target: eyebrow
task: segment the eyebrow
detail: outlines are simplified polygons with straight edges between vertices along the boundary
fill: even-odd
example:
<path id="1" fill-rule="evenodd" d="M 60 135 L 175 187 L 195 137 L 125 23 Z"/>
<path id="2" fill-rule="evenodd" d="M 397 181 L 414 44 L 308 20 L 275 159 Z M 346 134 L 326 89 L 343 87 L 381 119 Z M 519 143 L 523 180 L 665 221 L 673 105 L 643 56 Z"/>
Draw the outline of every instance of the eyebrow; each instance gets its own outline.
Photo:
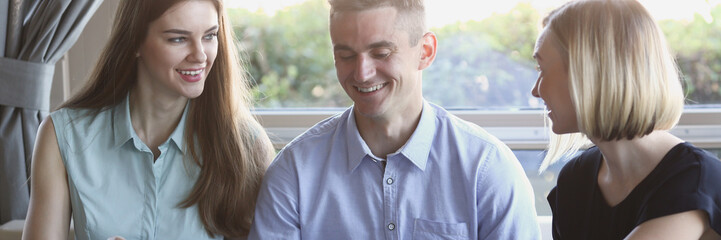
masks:
<path id="1" fill-rule="evenodd" d="M 383 48 L 389 48 L 394 51 L 395 51 L 399 48 L 398 47 L 395 43 L 388 41 L 381 41 L 373 43 L 372 43 L 367 46 L 366 49 Z M 336 51 L 343 51 L 341 50 L 350 51 L 355 51 L 350 47 L 346 45 L 340 44 L 338 45 L 334 45 L 333 50 Z"/>
<path id="2" fill-rule="evenodd" d="M 345 45 L 334 45 L 333 50 L 335 51 L 333 52 L 338 51 L 344 50 L 347 51 L 354 51 L 349 46 Z"/>
<path id="3" fill-rule="evenodd" d="M 394 51 L 398 49 L 397 45 L 395 43 L 387 41 L 379 41 L 381 42 L 376 42 L 369 45 L 368 47 L 369 49 L 380 48 L 389 48 Z"/>
<path id="4" fill-rule="evenodd" d="M 176 29 L 169 29 L 162 32 L 165 33 L 171 33 L 185 35 L 191 35 L 191 32 L 186 30 Z M 218 26 L 216 25 L 212 27 L 205 31 L 206 33 L 209 32 L 214 31 L 218 29 Z"/>

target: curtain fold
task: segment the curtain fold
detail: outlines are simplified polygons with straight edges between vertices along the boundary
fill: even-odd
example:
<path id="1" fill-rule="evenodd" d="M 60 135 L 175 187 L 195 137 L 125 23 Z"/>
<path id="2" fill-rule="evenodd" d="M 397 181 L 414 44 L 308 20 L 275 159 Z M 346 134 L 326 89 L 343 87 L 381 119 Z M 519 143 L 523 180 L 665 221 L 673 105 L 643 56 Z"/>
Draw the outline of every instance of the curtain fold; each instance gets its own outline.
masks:
<path id="1" fill-rule="evenodd" d="M 40 123 L 49 113 L 49 100 L 55 64 L 74 44 L 92 15 L 103 1 L 101 0 L 51 0 L 47 1 L 27 0 L 0 0 L 0 9 L 7 11 L 0 20 L 0 172 L 0 224 L 15 219 L 25 219 L 29 198 L 29 184 L 28 180 L 31 158 L 37 130 Z"/>
<path id="2" fill-rule="evenodd" d="M 0 56 L 5 56 L 5 51 L 6 39 L 7 33 L 6 35 L 8 25 L 9 13 L 9 0 L 0 0 Z"/>

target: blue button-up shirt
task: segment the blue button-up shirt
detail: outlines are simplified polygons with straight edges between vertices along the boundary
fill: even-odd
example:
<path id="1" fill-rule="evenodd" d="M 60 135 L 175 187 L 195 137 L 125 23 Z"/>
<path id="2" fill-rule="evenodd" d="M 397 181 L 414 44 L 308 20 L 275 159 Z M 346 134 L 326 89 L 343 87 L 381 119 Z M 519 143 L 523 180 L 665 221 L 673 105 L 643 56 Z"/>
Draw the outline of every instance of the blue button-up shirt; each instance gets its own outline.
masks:
<path id="1" fill-rule="evenodd" d="M 188 195 L 195 183 L 200 171 L 199 167 L 189 159 L 185 159 L 184 136 L 185 120 L 187 113 L 187 106 L 178 125 L 167 140 L 159 146 L 160 156 L 155 160 L 150 148 L 142 142 L 132 127 L 129 110 L 129 102 L 127 96 L 124 101 L 116 106 L 102 111 L 96 115 L 89 114 L 88 110 L 61 109 L 51 114 L 62 158 L 67 173 L 76 239 L 107 239 L 113 236 L 122 236 L 126 239 L 191 239 L 195 240 L 212 239 L 206 232 L 195 205 L 188 208 L 182 208 L 178 206 Z M 216 239 L 223 239 L 216 235 Z"/>
<path id="2" fill-rule="evenodd" d="M 352 107 L 341 114 L 322 121 L 291 142 L 280 152 L 265 175 L 256 207 L 255 218 L 249 239 L 540 239 L 540 234 L 536 219 L 532 188 L 519 163 L 508 147 L 479 127 L 455 117 L 440 107 L 424 102 L 421 118 L 416 129 L 406 144 L 395 153 L 388 155 L 385 169 L 358 133 Z"/>

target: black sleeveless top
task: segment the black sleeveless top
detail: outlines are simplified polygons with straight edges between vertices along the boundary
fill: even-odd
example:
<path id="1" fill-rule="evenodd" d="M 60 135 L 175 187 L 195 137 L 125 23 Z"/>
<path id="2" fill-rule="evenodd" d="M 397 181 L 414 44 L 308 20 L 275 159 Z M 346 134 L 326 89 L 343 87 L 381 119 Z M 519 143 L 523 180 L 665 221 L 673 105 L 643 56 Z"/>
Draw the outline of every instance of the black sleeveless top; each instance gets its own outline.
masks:
<path id="1" fill-rule="evenodd" d="M 554 239 L 623 239 L 637 226 L 651 219 L 693 210 L 704 210 L 709 216 L 710 227 L 717 233 L 721 234 L 721 161 L 707 152 L 688 143 L 681 143 L 672 148 L 644 180 L 640 182 L 623 201 L 612 208 L 607 204 L 597 184 L 597 178 L 602 158 L 600 150 L 595 146 L 567 163 L 560 172 L 557 185 L 550 193 L 547 198 L 553 213 L 552 231 Z"/>

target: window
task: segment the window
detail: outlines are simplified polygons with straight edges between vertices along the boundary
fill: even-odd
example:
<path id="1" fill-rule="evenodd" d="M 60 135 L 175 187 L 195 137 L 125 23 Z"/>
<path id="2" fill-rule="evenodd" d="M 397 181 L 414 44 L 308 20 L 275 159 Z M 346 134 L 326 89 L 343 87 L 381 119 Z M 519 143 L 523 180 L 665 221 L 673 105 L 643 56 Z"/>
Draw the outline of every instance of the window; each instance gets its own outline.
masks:
<path id="1" fill-rule="evenodd" d="M 428 24 L 439 37 L 439 50 L 434 64 L 424 72 L 424 95 L 429 100 L 450 109 L 540 109 L 543 105 L 529 94 L 536 77 L 532 55 L 534 44 L 539 31 L 539 20 L 551 10 L 566 1 L 509 1 L 481 3 L 477 6 L 463 8 L 465 2 L 461 0 L 447 1 L 428 1 Z M 232 21 L 243 46 L 243 53 L 249 60 L 247 66 L 257 84 L 255 93 L 258 108 L 289 108 L 348 107 L 351 103 L 336 81 L 328 29 L 328 9 L 326 0 L 239 1 L 230 1 Z M 672 3 L 647 0 L 642 1 L 655 16 L 664 31 L 682 69 L 689 106 L 704 105 L 721 106 L 721 24 L 721 4 L 717 1 L 694 0 L 690 2 Z"/>
<path id="2" fill-rule="evenodd" d="M 529 94 L 536 79 L 535 65 L 531 56 L 542 18 L 551 10 L 563 4 L 566 0 L 506 1 L 485 1 L 473 4 L 463 0 L 427 1 L 428 21 L 432 31 L 436 33 L 439 39 L 437 58 L 431 67 L 424 71 L 424 95 L 429 101 L 442 105 L 460 117 L 482 126 L 510 146 L 524 167 L 536 194 L 538 215 L 551 215 L 544 197 L 555 184 L 557 174 L 564 162 L 551 166 L 548 171 L 539 174 L 537 170 L 547 142 L 547 135 L 543 120 L 543 103 Z M 241 45 L 246 65 L 255 81 L 254 96 L 257 102 L 255 111 L 279 148 L 317 122 L 338 112 L 352 103 L 336 80 L 328 28 L 328 8 L 326 0 L 284 0 L 246 1 L 234 0 L 229 2 L 232 21 Z M 676 57 L 684 77 L 684 85 L 688 98 L 687 107 L 679 125 L 672 132 L 678 136 L 721 157 L 721 0 L 694 0 L 679 2 L 647 1 L 641 1 L 658 20 Z"/>

